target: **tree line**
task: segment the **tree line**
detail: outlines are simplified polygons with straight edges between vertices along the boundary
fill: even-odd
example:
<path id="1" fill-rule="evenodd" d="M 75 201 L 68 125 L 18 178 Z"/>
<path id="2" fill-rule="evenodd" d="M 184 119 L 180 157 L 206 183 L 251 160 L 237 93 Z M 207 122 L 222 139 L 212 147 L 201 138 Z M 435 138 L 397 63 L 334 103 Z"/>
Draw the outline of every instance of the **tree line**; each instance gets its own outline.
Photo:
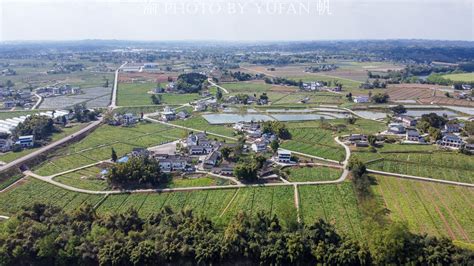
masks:
<path id="1" fill-rule="evenodd" d="M 447 239 L 411 234 L 403 224 L 395 224 L 383 230 L 374 230 L 368 244 L 339 234 L 332 225 L 322 220 L 318 220 L 309 225 L 284 226 L 276 216 L 269 216 L 261 213 L 251 216 L 241 212 L 226 225 L 221 226 L 186 209 L 176 212 L 166 206 L 159 212 L 151 215 L 147 218 L 141 218 L 136 210 L 130 209 L 126 212 L 119 214 L 98 215 L 90 205 L 85 205 L 69 214 L 57 207 L 37 203 L 24 209 L 7 221 L 0 224 L 0 264 L 5 265 L 161 265 L 166 264 L 187 265 L 204 264 L 281 265 L 304 265 L 327 264 L 336 265 L 435 264 L 442 265 L 453 264 L 472 265 L 474 258 L 473 252 L 460 249 Z"/>

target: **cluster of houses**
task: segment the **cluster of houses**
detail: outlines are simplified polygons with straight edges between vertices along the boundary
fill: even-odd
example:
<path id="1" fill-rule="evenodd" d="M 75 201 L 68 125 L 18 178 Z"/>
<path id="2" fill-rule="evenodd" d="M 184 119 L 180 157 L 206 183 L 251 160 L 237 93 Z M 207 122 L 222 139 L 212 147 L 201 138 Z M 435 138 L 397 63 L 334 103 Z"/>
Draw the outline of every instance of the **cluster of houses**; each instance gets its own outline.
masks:
<path id="1" fill-rule="evenodd" d="M 267 146 L 273 141 L 278 139 L 274 134 L 268 133 L 262 133 L 261 127 L 259 123 L 252 122 L 246 123 L 248 122 L 237 122 L 233 127 L 236 131 L 244 133 L 249 140 L 252 140 L 251 148 L 254 152 L 258 153 L 262 153 L 267 151 Z"/>
<path id="2" fill-rule="evenodd" d="M 35 90 L 36 94 L 40 95 L 42 97 L 51 97 L 65 95 L 70 95 L 81 94 L 82 92 L 80 87 L 73 87 L 68 84 L 64 84 L 66 85 L 56 86 L 49 86 L 38 88 Z"/>
<path id="3" fill-rule="evenodd" d="M 171 121 L 179 119 L 185 119 L 189 117 L 190 115 L 186 110 L 182 110 L 178 112 L 168 106 L 165 106 L 162 112 L 160 112 L 160 119 L 163 121 L 168 122 L 166 121 Z"/>
<path id="4" fill-rule="evenodd" d="M 17 90 L 10 88 L 0 88 L 0 100 L 3 101 L 3 108 L 8 109 L 15 108 L 13 107 L 20 106 L 26 108 L 33 106 L 33 100 L 31 92 L 24 90 Z"/>
<path id="5" fill-rule="evenodd" d="M 140 121 L 141 118 L 143 118 L 143 112 L 140 118 L 131 113 L 120 114 L 116 113 L 110 121 L 107 121 L 108 124 L 114 126 L 131 126 L 135 124 Z"/>
<path id="6" fill-rule="evenodd" d="M 3 138 L 0 138 L 0 152 L 6 152 L 11 151 L 14 145 L 18 145 L 22 148 L 26 148 L 33 147 L 35 143 L 34 136 L 32 135 L 20 136 L 16 139 L 13 140 L 12 133 L 18 125 L 20 123 L 24 122 L 30 115 L 23 116 L 1 120 L 0 121 L 0 133 Z M 62 110 L 58 110 L 56 111 L 52 111 L 42 112 L 37 115 L 52 117 L 59 120 L 64 116 L 69 120 L 70 112 Z"/>
<path id="7" fill-rule="evenodd" d="M 401 115 L 394 118 L 394 122 L 389 124 L 386 131 L 376 137 L 381 137 L 384 135 L 398 136 L 402 139 L 403 143 L 418 144 L 430 144 L 425 141 L 426 134 L 421 134 L 416 128 L 418 120 L 412 116 Z M 474 152 L 474 145 L 466 143 L 459 134 L 465 124 L 456 122 L 450 121 L 445 124 L 441 131 L 443 137 L 435 143 L 440 147 L 452 149 L 459 149 L 464 146 L 469 150 Z M 366 135 L 354 134 L 347 139 L 354 145 L 360 147 L 364 147 L 368 146 Z"/>

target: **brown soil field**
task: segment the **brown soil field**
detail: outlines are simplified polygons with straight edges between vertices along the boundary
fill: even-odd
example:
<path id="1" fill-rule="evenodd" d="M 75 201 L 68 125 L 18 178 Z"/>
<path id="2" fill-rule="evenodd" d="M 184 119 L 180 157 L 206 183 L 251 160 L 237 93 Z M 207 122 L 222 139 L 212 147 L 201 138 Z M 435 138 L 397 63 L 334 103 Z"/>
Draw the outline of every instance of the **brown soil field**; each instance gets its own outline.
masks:
<path id="1" fill-rule="evenodd" d="M 416 100 L 422 104 L 454 105 L 465 106 L 474 106 L 474 102 L 469 101 L 460 99 L 450 98 L 446 97 L 444 89 L 449 89 L 445 86 L 441 86 L 428 84 L 392 84 L 388 86 L 387 91 L 392 101 L 401 100 Z"/>

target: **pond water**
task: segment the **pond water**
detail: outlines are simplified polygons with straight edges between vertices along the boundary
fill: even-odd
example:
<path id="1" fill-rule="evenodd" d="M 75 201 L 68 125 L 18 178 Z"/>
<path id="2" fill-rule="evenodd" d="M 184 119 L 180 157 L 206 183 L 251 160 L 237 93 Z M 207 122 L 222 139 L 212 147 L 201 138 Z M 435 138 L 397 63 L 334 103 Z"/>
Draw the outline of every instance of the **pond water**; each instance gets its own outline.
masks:
<path id="1" fill-rule="evenodd" d="M 362 117 L 364 117 L 372 119 L 384 119 L 386 117 L 386 113 L 384 112 L 365 111 L 354 111 L 356 114 Z"/>
<path id="2" fill-rule="evenodd" d="M 274 114 L 270 116 L 269 115 L 255 114 L 226 114 L 206 114 L 202 116 L 205 119 L 211 124 L 227 124 L 236 123 L 241 121 L 245 122 L 269 121 L 273 120 L 284 121 L 296 121 L 319 120 L 322 116 L 326 119 L 334 119 L 334 117 L 328 115 L 318 114 Z"/>
<path id="3" fill-rule="evenodd" d="M 202 116 L 205 119 L 211 124 L 223 124 L 236 123 L 241 121 L 245 122 L 258 121 L 266 121 L 275 120 L 270 117 L 271 116 L 266 115 L 256 114 L 229 114 L 225 113 L 227 114 L 206 114 Z"/>
<path id="4" fill-rule="evenodd" d="M 474 115 L 474 107 L 468 107 L 452 106 L 445 106 L 456 111 L 471 115 Z"/>
<path id="5" fill-rule="evenodd" d="M 428 110 L 406 110 L 408 111 L 404 114 L 406 115 L 416 117 L 420 117 L 424 114 L 434 113 L 440 116 L 441 116 L 444 114 L 445 114 L 449 117 L 456 116 L 458 115 L 454 112 L 449 110 L 443 109 L 430 109 L 432 110 L 426 109 Z"/>

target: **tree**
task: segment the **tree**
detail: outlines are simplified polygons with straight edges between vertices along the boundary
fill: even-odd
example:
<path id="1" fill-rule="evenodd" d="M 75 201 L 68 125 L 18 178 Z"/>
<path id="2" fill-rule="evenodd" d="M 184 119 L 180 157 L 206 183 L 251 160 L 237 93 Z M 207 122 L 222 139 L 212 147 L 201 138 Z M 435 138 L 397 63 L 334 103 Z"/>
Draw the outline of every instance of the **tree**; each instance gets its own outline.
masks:
<path id="1" fill-rule="evenodd" d="M 15 128 L 14 135 L 17 137 L 24 135 L 34 135 L 35 140 L 45 140 L 55 132 L 59 131 L 54 125 L 54 123 L 52 119 L 46 116 L 38 115 L 32 115 L 24 120 L 23 122 L 19 123 L 17 127 Z"/>
<path id="2" fill-rule="evenodd" d="M 111 160 L 114 162 L 116 162 L 118 158 L 118 157 L 115 150 L 114 149 L 113 147 L 111 150 Z"/>
<path id="3" fill-rule="evenodd" d="M 373 135 L 369 135 L 368 138 L 368 142 L 371 146 L 375 146 L 377 138 L 377 137 Z"/>
<path id="4" fill-rule="evenodd" d="M 217 87 L 216 95 L 216 99 L 219 100 L 221 100 L 223 96 L 221 89 Z"/>
<path id="5" fill-rule="evenodd" d="M 105 79 L 104 87 L 107 88 L 109 87 L 109 80 L 107 79 Z"/>
<path id="6" fill-rule="evenodd" d="M 352 116 L 349 116 L 346 120 L 348 124 L 355 124 L 357 120 L 357 118 L 351 115 Z"/>
<path id="7" fill-rule="evenodd" d="M 280 146 L 278 140 L 273 140 L 270 144 L 270 146 L 273 152 L 276 153 L 278 150 Z"/>
<path id="8" fill-rule="evenodd" d="M 225 160 L 228 160 L 230 155 L 232 151 L 232 149 L 230 147 L 226 146 L 224 147 L 220 150 L 220 151 L 222 155 Z"/>
<path id="9" fill-rule="evenodd" d="M 157 95 L 153 94 L 151 97 L 152 101 L 153 104 L 157 104 L 157 105 L 162 103 L 162 95 Z"/>
<path id="10" fill-rule="evenodd" d="M 266 121 L 262 123 L 263 133 L 271 133 L 277 136 L 282 139 L 291 139 L 291 135 L 285 124 L 279 121 Z"/>
<path id="11" fill-rule="evenodd" d="M 242 180 L 248 182 L 253 182 L 257 180 L 258 179 L 257 174 L 257 168 L 255 164 L 256 163 L 238 163 L 234 168 L 233 172 L 235 177 L 236 177 L 240 180 Z"/>
<path id="12" fill-rule="evenodd" d="M 430 137 L 431 140 L 434 141 L 438 140 L 442 138 L 442 134 L 440 129 L 432 127 L 430 127 L 428 131 L 428 133 Z"/>
<path id="13" fill-rule="evenodd" d="M 404 106 L 399 104 L 399 105 L 392 107 L 391 110 L 394 114 L 399 115 L 407 112 L 406 108 Z"/>
<path id="14" fill-rule="evenodd" d="M 113 165 L 108 173 L 107 173 L 106 177 L 108 181 L 111 185 L 120 187 L 133 186 L 155 186 L 165 184 L 168 180 L 169 176 L 161 172 L 160 167 L 158 161 L 151 159 L 147 157 L 131 157 L 127 162 Z"/>
<path id="15" fill-rule="evenodd" d="M 372 99 L 372 102 L 381 104 L 382 103 L 387 103 L 389 98 L 389 95 L 386 93 L 377 93 L 376 95 L 372 96 L 371 101 Z"/>

